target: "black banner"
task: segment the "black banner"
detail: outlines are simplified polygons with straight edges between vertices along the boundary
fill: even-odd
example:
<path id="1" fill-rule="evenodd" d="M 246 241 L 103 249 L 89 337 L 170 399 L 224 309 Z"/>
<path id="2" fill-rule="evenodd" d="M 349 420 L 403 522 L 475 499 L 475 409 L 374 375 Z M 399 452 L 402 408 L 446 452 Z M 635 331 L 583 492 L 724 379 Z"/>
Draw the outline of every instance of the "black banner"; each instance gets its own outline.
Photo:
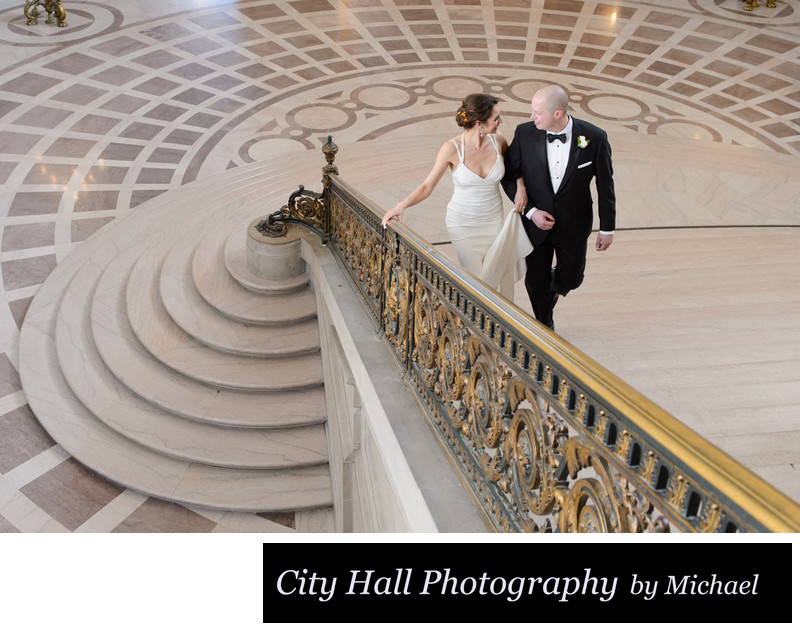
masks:
<path id="1" fill-rule="evenodd" d="M 263 620 L 303 622 L 424 623 L 543 622 L 791 623 L 792 603 L 791 543 L 782 543 L 668 543 L 569 543 L 531 537 L 513 544 L 499 543 L 394 543 L 264 544 Z"/>

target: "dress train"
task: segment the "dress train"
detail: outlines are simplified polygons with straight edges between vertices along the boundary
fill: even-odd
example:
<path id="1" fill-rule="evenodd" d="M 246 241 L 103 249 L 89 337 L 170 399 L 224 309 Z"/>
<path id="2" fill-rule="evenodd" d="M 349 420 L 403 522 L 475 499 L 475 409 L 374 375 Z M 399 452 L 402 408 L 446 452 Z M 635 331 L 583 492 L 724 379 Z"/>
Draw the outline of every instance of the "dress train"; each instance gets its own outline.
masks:
<path id="1" fill-rule="evenodd" d="M 483 260 L 483 266 L 479 278 L 487 284 L 498 290 L 503 295 L 513 301 L 513 284 L 525 275 L 526 269 L 525 257 L 533 251 L 533 246 L 523 227 L 520 214 L 512 211 L 506 216 L 503 227 L 486 253 Z"/>

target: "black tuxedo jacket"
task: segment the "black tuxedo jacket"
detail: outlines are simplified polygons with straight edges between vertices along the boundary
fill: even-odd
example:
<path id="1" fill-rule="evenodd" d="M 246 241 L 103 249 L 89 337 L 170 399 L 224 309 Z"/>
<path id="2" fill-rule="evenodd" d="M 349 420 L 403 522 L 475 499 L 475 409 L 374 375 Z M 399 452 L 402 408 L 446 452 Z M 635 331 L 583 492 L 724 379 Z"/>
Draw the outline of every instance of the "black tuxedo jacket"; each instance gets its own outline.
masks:
<path id="1" fill-rule="evenodd" d="M 505 172 L 502 184 L 507 195 L 513 200 L 516 193 L 516 179 L 521 176 L 527 189 L 528 209 L 532 207 L 549 212 L 555 219 L 554 227 L 549 231 L 542 230 L 523 216 L 523 224 L 533 244 L 540 245 L 550 233 L 550 243 L 560 247 L 573 247 L 585 243 L 592 229 L 593 205 L 590 183 L 595 177 L 598 197 L 599 226 L 601 231 L 613 231 L 615 227 L 615 196 L 610 146 L 605 132 L 596 126 L 574 118 L 569 159 L 559 190 L 553 192 L 547 160 L 547 140 L 545 131 L 537 129 L 533 122 L 522 123 L 517 127 L 512 141 L 504 156 Z M 579 148 L 578 139 L 582 136 L 589 142 L 584 148 Z"/>

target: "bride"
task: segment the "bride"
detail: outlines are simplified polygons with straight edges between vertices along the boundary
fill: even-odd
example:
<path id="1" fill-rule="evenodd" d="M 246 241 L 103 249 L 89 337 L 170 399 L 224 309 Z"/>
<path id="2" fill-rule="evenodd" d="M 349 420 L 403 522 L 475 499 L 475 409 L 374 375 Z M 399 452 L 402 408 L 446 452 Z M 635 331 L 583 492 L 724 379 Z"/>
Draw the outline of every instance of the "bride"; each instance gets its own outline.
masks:
<path id="1" fill-rule="evenodd" d="M 385 214 L 382 223 L 384 227 L 393 219 L 401 220 L 405 210 L 429 197 L 447 169 L 452 173 L 454 190 L 446 211 L 446 226 L 460 264 L 467 271 L 480 278 L 512 301 L 514 281 L 519 278 L 518 263 L 530 250 L 525 251 L 530 244 L 518 218 L 510 214 L 504 226 L 503 203 L 499 184 L 505 172 L 502 156 L 508 146 L 507 140 L 497 130 L 502 121 L 497 98 L 483 94 L 471 94 L 464 99 L 456 114 L 456 123 L 465 131 L 443 144 L 438 153 L 433 167 L 423 182 L 403 200 Z M 527 203 L 527 197 L 524 184 L 519 177 L 514 212 L 522 213 Z"/>

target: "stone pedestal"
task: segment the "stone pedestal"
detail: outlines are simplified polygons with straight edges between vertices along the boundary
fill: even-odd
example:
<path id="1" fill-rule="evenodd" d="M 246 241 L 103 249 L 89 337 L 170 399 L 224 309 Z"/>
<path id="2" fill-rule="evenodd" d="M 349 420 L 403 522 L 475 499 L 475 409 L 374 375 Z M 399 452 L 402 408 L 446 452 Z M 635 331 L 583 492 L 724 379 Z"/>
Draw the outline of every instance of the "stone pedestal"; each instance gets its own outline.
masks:
<path id="1" fill-rule="evenodd" d="M 246 248 L 246 261 L 248 271 L 260 278 L 271 280 L 283 280 L 297 277 L 305 272 L 305 262 L 301 256 L 301 249 L 300 228 L 291 224 L 287 225 L 287 232 L 285 236 L 276 238 L 264 236 L 255 227 L 260 220 L 256 220 L 249 225 Z"/>

